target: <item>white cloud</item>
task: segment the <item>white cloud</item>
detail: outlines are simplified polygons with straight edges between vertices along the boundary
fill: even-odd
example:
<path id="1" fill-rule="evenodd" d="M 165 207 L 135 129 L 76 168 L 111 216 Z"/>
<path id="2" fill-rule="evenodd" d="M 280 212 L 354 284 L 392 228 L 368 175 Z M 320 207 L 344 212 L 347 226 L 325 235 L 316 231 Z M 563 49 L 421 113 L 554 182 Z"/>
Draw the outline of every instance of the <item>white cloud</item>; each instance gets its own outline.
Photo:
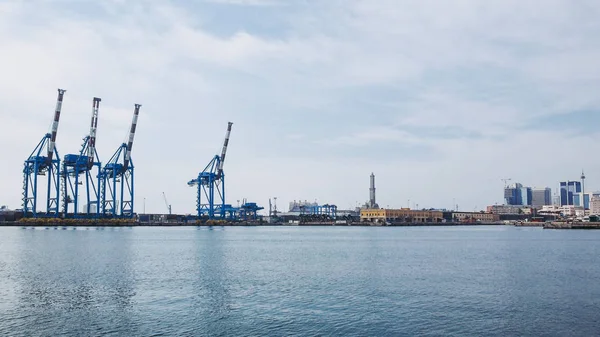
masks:
<path id="1" fill-rule="evenodd" d="M 346 146 L 373 146 L 378 143 L 391 143 L 414 144 L 422 143 L 422 140 L 407 132 L 389 127 L 376 127 L 347 136 L 343 136 L 318 142 L 317 144 L 322 143 L 337 146 L 341 145 Z"/>
<path id="2" fill-rule="evenodd" d="M 275 6 L 273 5 L 280 6 L 285 4 L 281 1 L 273 0 L 204 0 L 204 2 L 228 5 L 232 5 L 255 6 Z"/>
<path id="3" fill-rule="evenodd" d="M 0 202 L 19 207 L 22 162 L 49 127 L 57 87 L 67 88 L 58 139 L 60 154 L 76 151 L 88 128 L 91 97 L 102 97 L 98 136 L 98 150 L 105 161 L 126 136 L 134 102 L 143 104 L 134 148 L 138 197 L 147 197 L 147 210 L 162 211 L 162 191 L 166 191 L 177 212 L 193 212 L 195 194 L 184 185 L 220 150 L 227 120 L 235 121 L 227 163 L 228 195 L 233 199 L 247 197 L 265 205 L 268 196 L 278 195 L 283 203 L 293 199 L 316 199 L 345 205 L 366 199 L 369 172 L 377 172 L 381 204 L 399 206 L 407 199 L 421 200 L 420 205 L 448 207 L 453 197 L 468 208 L 494 202 L 501 195 L 499 178 L 509 174 L 525 184 L 551 185 L 561 179 L 573 179 L 580 167 L 595 168 L 600 164 L 580 145 L 599 141 L 594 134 L 577 140 L 561 134 L 520 129 L 532 118 L 582 109 L 597 110 L 598 60 L 599 51 L 597 18 L 600 8 L 595 1 L 572 2 L 555 0 L 543 3 L 510 1 L 358 1 L 314 2 L 267 6 L 264 22 L 279 14 L 286 18 L 280 30 L 260 33 L 242 17 L 223 15 L 221 22 L 237 21 L 234 34 L 219 34 L 196 11 L 162 2 L 133 3 L 121 1 L 100 4 L 101 11 L 90 14 L 82 4 L 12 1 L 0 3 L 0 111 L 4 132 L 0 135 L 9 163 L 0 167 Z M 433 151 L 429 159 L 408 164 L 398 159 L 413 144 L 417 151 Z M 482 134 L 479 138 L 439 138 L 430 135 L 444 128 Z M 547 164 L 557 152 L 577 162 L 577 168 Z M 282 4 L 274 1 L 237 1 L 216 2 L 250 6 Z M 381 160 L 369 160 L 365 147 Z"/>

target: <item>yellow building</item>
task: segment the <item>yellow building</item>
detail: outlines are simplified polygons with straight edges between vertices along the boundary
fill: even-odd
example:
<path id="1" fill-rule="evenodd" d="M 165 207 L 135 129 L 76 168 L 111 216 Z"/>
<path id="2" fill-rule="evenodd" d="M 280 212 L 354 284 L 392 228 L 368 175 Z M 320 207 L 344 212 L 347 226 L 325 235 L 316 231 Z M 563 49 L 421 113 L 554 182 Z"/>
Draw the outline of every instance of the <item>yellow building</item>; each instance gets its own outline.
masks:
<path id="1" fill-rule="evenodd" d="M 412 210 L 408 208 L 403 208 L 399 209 L 362 209 L 360 213 L 361 221 L 368 222 L 413 222 L 432 223 L 443 222 L 443 214 L 441 211 L 419 210 Z"/>

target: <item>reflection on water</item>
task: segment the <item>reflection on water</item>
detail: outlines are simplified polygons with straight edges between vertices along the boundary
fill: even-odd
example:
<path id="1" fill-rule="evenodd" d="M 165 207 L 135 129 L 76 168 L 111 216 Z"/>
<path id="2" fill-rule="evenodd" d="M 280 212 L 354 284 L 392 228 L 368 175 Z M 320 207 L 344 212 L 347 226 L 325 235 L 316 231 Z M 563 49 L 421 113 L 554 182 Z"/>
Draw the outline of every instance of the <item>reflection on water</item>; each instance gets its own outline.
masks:
<path id="1" fill-rule="evenodd" d="M 119 324 L 128 324 L 129 315 L 124 312 L 132 307 L 135 294 L 133 287 L 135 281 L 132 274 L 130 246 L 132 230 L 124 228 L 113 229 L 100 233 L 81 228 L 74 230 L 48 230 L 41 229 L 23 229 L 16 232 L 13 238 L 20 249 L 13 254 L 14 261 L 7 262 L 13 265 L 19 290 L 8 317 L 22 317 L 30 322 L 22 332 L 25 335 L 36 334 L 40 320 L 45 322 L 60 321 L 70 321 L 71 326 L 58 326 L 58 331 L 92 331 L 106 324 L 106 319 Z M 107 312 L 112 312 L 108 318 Z"/>
<path id="2" fill-rule="evenodd" d="M 194 261 L 195 277 L 192 283 L 192 292 L 193 296 L 192 303 L 194 317 L 205 319 L 207 323 L 205 332 L 209 335 L 220 335 L 227 332 L 227 328 L 226 324 L 222 324 L 230 315 L 232 308 L 230 289 L 232 285 L 228 264 L 226 233 L 222 227 L 210 227 L 206 229 L 201 229 L 195 232 L 195 244 L 196 242 Z"/>
<path id="3" fill-rule="evenodd" d="M 600 306 L 600 267 L 597 262 L 600 251 L 600 231 L 554 231 L 500 227 L 377 228 L 302 228 L 298 227 L 202 228 L 0 228 L 0 334 L 13 336 L 54 335 L 331 335 L 596 335 Z"/>

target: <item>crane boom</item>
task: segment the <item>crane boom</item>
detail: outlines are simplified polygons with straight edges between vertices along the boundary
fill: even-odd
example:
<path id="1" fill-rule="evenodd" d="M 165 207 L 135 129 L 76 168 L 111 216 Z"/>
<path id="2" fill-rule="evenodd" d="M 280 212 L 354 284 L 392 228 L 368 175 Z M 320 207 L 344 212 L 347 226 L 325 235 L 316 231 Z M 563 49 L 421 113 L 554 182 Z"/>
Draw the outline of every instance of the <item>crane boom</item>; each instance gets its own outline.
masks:
<path id="1" fill-rule="evenodd" d="M 224 143 L 221 154 L 218 170 L 217 175 L 217 179 L 218 179 L 222 176 L 223 168 L 224 163 L 228 144 L 230 136 L 231 128 L 233 123 L 232 122 L 228 122 L 228 126 Z"/>
<path id="2" fill-rule="evenodd" d="M 58 88 L 58 94 L 56 106 L 54 119 L 52 125 L 50 142 L 48 143 L 47 156 L 46 162 L 48 164 L 52 162 L 56 139 L 60 116 L 62 105 L 63 97 L 66 90 Z"/>
<path id="3" fill-rule="evenodd" d="M 92 117 L 91 120 L 90 131 L 88 141 L 88 167 L 91 167 L 93 165 L 95 157 L 95 149 L 96 135 L 98 119 L 98 111 L 101 98 L 95 97 L 93 99 Z"/>
<path id="4" fill-rule="evenodd" d="M 140 104 L 135 104 L 135 108 L 128 140 L 127 147 L 124 159 L 124 169 L 127 169 L 129 165 L 133 143 L 135 133 L 139 114 L 139 110 L 141 106 Z"/>
<path id="5" fill-rule="evenodd" d="M 168 202 L 166 197 L 165 192 L 162 192 L 164 201 L 166 206 L 168 210 L 169 215 L 171 215 L 171 206 Z"/>

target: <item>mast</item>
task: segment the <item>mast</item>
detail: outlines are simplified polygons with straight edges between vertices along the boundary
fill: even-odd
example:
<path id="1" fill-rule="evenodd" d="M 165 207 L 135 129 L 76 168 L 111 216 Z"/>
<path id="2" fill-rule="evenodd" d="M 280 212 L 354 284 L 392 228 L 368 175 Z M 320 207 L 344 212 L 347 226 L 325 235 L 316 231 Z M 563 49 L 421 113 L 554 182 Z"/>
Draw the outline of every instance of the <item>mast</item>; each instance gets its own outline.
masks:
<path id="1" fill-rule="evenodd" d="M 56 106 L 54 119 L 52 125 L 50 141 L 48 144 L 46 164 L 50 164 L 52 162 L 56 139 L 60 116 L 62 105 L 63 97 L 66 90 L 58 88 L 58 94 Z"/>
<path id="2" fill-rule="evenodd" d="M 222 176 L 224 163 L 228 144 L 230 136 L 231 128 L 233 123 L 232 122 L 228 122 L 228 126 L 221 155 L 218 170 L 216 179 L 217 178 L 218 179 Z"/>
<path id="3" fill-rule="evenodd" d="M 98 119 L 98 111 L 101 98 L 95 97 L 94 96 L 93 101 L 92 117 L 91 120 L 90 131 L 88 141 L 88 167 L 91 167 L 94 163 L 96 151 L 95 150 L 96 135 Z"/>
<path id="4" fill-rule="evenodd" d="M 128 140 L 127 147 L 124 159 L 124 164 L 123 169 L 127 169 L 129 165 L 131 152 L 135 133 L 138 118 L 139 114 L 139 110 L 141 106 L 141 104 L 135 104 L 135 108 Z"/>

